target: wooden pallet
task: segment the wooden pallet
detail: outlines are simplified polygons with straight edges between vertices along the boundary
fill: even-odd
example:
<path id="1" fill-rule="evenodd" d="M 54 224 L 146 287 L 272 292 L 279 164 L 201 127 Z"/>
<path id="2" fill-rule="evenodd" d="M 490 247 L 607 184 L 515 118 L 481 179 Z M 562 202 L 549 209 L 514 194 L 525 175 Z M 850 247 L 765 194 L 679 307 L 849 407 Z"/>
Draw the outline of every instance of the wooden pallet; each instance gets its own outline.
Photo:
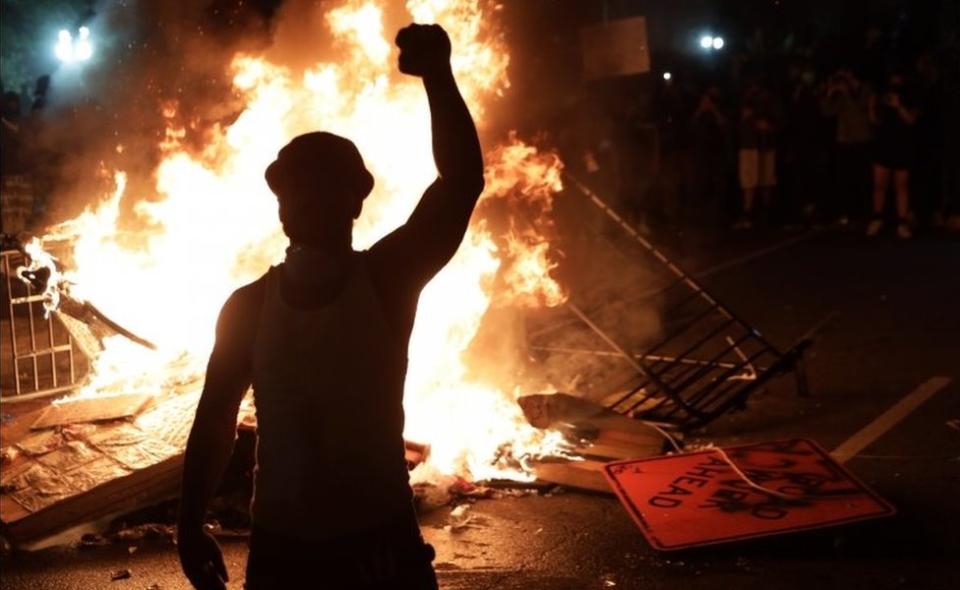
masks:
<path id="1" fill-rule="evenodd" d="M 603 466 L 610 461 L 659 456 L 668 442 L 663 429 L 641 421 L 628 418 L 590 401 L 569 394 L 557 393 L 521 397 L 518 401 L 528 421 L 537 428 L 559 428 L 565 431 L 574 442 L 569 452 L 579 460 L 551 458 L 535 465 L 535 473 L 539 480 L 579 489 L 613 494 L 602 473 Z M 680 436 L 673 430 L 669 436 Z"/>

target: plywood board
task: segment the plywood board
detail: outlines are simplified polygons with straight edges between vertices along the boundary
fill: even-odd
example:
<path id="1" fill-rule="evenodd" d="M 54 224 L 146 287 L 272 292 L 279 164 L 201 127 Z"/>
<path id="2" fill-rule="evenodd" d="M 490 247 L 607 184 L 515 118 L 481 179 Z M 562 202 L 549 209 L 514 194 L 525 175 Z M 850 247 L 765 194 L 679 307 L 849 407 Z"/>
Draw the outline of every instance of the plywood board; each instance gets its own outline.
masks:
<path id="1" fill-rule="evenodd" d="M 179 489 L 183 454 L 199 394 L 189 393 L 168 397 L 134 419 L 67 426 L 57 430 L 50 429 L 34 432 L 16 443 L 15 458 L 3 466 L 0 495 L 0 517 L 6 534 L 19 543 L 28 543 L 77 525 L 109 515 L 134 510 L 175 496 Z M 133 408 L 139 409 L 149 400 L 149 396 L 126 396 L 126 400 L 119 404 L 126 415 Z M 87 418 L 104 414 L 95 404 L 79 406 L 69 415 Z"/>
<path id="2" fill-rule="evenodd" d="M 86 422 L 93 422 L 133 416 L 140 412 L 153 396 L 146 394 L 126 394 L 113 396 L 76 399 L 53 404 L 44 410 L 32 426 L 33 429 L 42 429 L 56 426 Z"/>

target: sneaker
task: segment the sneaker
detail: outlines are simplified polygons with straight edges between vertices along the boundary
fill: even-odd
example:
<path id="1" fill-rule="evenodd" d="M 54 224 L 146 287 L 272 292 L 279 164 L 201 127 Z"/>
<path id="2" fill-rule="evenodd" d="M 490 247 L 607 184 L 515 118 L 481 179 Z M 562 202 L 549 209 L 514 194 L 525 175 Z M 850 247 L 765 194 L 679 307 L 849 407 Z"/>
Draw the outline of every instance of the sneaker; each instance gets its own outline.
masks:
<path id="1" fill-rule="evenodd" d="M 754 226 L 748 217 L 743 216 L 734 223 L 731 227 L 731 229 L 736 230 L 745 230 L 750 229 Z"/>
<path id="2" fill-rule="evenodd" d="M 874 237 L 879 234 L 883 226 L 883 221 L 880 219 L 874 219 L 869 222 L 866 231 L 866 235 L 870 237 Z"/>
<path id="3" fill-rule="evenodd" d="M 912 237 L 912 233 L 909 226 L 906 222 L 900 222 L 897 227 L 896 231 L 897 235 L 900 239 L 908 239 Z"/>

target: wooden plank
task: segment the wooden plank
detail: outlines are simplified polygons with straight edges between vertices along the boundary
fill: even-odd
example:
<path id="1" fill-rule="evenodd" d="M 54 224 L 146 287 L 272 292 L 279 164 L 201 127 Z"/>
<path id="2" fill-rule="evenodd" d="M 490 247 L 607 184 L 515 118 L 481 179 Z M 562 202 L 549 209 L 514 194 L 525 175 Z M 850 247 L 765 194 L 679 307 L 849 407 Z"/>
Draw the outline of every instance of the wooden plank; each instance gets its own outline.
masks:
<path id="1" fill-rule="evenodd" d="M 86 422 L 93 422 L 109 420 L 133 416 L 140 412 L 151 399 L 152 395 L 144 394 L 124 394 L 106 397 L 84 398 L 52 404 L 42 413 L 32 425 L 32 429 L 41 429 L 56 426 Z"/>
<path id="2" fill-rule="evenodd" d="M 592 444 L 581 447 L 578 452 L 586 456 L 600 458 L 608 460 L 619 460 L 635 458 L 644 458 L 661 455 L 661 448 L 659 445 L 655 446 L 640 446 L 615 442 L 609 442 L 597 441 Z"/>
<path id="3" fill-rule="evenodd" d="M 611 494 L 613 493 L 603 474 L 604 462 L 585 460 L 587 461 L 547 462 L 536 465 L 534 471 L 539 480 L 579 489 Z"/>

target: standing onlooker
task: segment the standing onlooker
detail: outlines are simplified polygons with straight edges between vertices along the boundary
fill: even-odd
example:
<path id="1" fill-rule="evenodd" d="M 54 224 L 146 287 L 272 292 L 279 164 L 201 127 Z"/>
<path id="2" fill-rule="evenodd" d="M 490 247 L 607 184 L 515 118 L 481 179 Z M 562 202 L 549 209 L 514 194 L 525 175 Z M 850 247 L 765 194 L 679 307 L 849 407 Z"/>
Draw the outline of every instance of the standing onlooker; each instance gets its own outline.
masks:
<path id="1" fill-rule="evenodd" d="M 852 70 L 840 69 L 829 78 L 823 103 L 824 112 L 835 117 L 835 198 L 829 211 L 842 226 L 851 218 L 862 212 L 868 190 L 870 174 L 870 144 L 873 134 L 870 118 L 871 91 Z"/>
<path id="2" fill-rule="evenodd" d="M 894 74 L 889 77 L 886 86 L 881 94 L 871 99 L 870 116 L 876 127 L 874 155 L 873 217 L 867 228 L 867 236 L 876 236 L 882 228 L 887 194 L 892 177 L 896 196 L 897 236 L 906 239 L 912 236 L 908 220 L 910 209 L 910 171 L 913 161 L 915 145 L 915 131 L 914 126 L 918 116 L 912 97 L 906 88 L 902 75 Z"/>
<path id="3" fill-rule="evenodd" d="M 733 225 L 734 229 L 748 229 L 752 227 L 752 218 L 758 193 L 765 208 L 770 208 L 772 192 L 777 183 L 775 132 L 776 108 L 773 96 L 767 91 L 755 86 L 747 90 L 741 110 L 741 117 L 739 129 L 739 152 L 738 157 L 739 179 L 742 192 L 742 217 Z"/>
<path id="4" fill-rule="evenodd" d="M 916 93 L 918 116 L 915 126 L 916 154 L 913 178 L 913 190 L 912 201 L 917 224 L 921 226 L 927 226 L 941 222 L 944 216 L 946 197 L 944 189 L 944 156 L 947 151 L 945 127 L 945 89 L 942 84 L 940 68 L 935 57 L 929 54 L 923 54 L 917 61 L 916 68 L 917 80 Z"/>
<path id="5" fill-rule="evenodd" d="M 780 144 L 782 183 L 780 214 L 787 225 L 809 222 L 817 208 L 819 198 L 823 191 L 823 169 L 828 166 L 823 147 L 830 142 L 825 118 L 821 112 L 819 90 L 816 85 L 816 73 L 810 65 L 802 61 L 789 67 L 789 84 Z"/>
<path id="6" fill-rule="evenodd" d="M 679 224 L 680 214 L 688 192 L 688 179 L 686 173 L 688 158 L 688 125 L 692 108 L 692 98 L 687 85 L 676 77 L 666 81 L 659 96 L 656 108 L 657 144 L 654 182 L 651 188 L 652 199 L 645 199 L 649 204 L 648 209 L 655 209 L 662 220 L 670 224 Z"/>
<path id="7" fill-rule="evenodd" d="M 720 213 L 722 199 L 725 194 L 726 178 L 728 122 L 720 107 L 720 89 L 712 85 L 702 93 L 699 104 L 690 121 L 690 169 L 689 173 L 690 197 L 687 209 L 688 217 L 692 217 L 695 222 L 708 222 L 700 224 L 705 228 L 714 225 Z"/>

